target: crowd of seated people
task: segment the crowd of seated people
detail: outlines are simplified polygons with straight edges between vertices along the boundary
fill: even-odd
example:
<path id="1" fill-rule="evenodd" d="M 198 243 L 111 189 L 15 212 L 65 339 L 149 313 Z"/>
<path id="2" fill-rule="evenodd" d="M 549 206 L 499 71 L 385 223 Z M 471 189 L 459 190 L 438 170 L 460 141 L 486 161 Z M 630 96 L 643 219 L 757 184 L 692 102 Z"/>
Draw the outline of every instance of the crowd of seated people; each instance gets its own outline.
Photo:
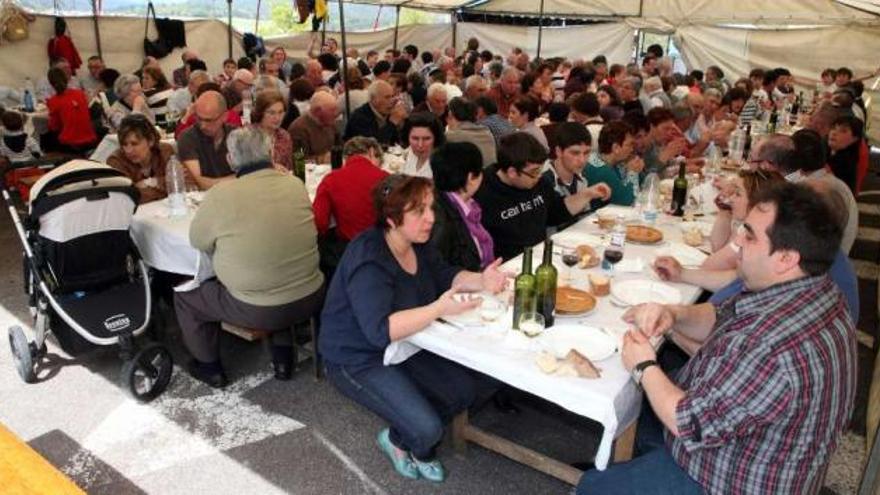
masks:
<path id="1" fill-rule="evenodd" d="M 637 63 L 610 64 L 603 55 L 590 60 L 532 59 L 523 49 L 496 55 L 469 39 L 466 50 L 396 50 L 341 53 L 333 38 L 299 62 L 277 47 L 264 59 L 225 60 L 216 76 L 194 50 L 185 50 L 169 81 L 155 59 L 147 58 L 136 74 L 120 74 L 92 56 L 88 74 L 77 80 L 64 60 L 53 60 L 40 94 L 48 101 L 50 135 L 43 148 L 82 154 L 97 144 L 101 125 L 117 133 L 120 147 L 106 162 L 132 179 L 144 203 L 165 197 L 164 171 L 173 150 L 153 128 L 176 118 L 177 154 L 192 185 L 208 192 L 191 225 L 190 242 L 211 256 L 217 276 L 194 290 L 176 293 L 175 305 L 194 377 L 219 388 L 228 382 L 217 346 L 220 321 L 269 331 L 276 378 L 290 379 L 292 324 L 320 315 L 319 343 L 330 382 L 342 393 L 389 423 L 378 435 L 378 446 L 401 476 L 441 481 L 447 476 L 436 451 L 445 423 L 474 402 L 475 375 L 427 351 L 388 367 L 381 360 L 386 346 L 424 329 L 435 319 L 468 310 L 475 303 L 453 297 L 458 290 L 501 291 L 507 282 L 497 265 L 608 203 L 632 207 L 648 174 L 671 178 L 683 159 L 688 172 L 700 173 L 715 153 L 726 154 L 732 132 L 763 119 L 796 99 L 795 80 L 786 68 L 757 69 L 729 81 L 718 66 L 679 75 L 657 45 Z M 858 314 L 858 293 L 847 257 L 858 227 L 857 195 L 866 174 L 864 79 L 843 68 L 823 71 L 806 127 L 790 136 L 774 135 L 755 142 L 739 175 L 719 184 L 721 205 L 709 237 L 712 253 L 700 268 L 684 267 L 672 257 L 660 256 L 653 265 L 661 279 L 690 283 L 715 293 L 707 305 L 637 307 L 626 316 L 634 327 L 623 343 L 625 368 L 637 370 L 646 395 L 637 460 L 583 476 L 578 493 L 614 493 L 617 487 L 675 483 L 681 492 L 815 492 L 851 409 L 853 380 L 853 320 Z M 342 148 L 343 164 L 323 177 L 311 202 L 304 184 L 291 176 L 297 151 L 313 162 L 328 163 L 334 146 Z M 646 338 L 665 333 L 688 354 L 678 376 L 651 364 L 656 357 Z M 0 151 L 14 160 L 41 152 L 22 131 L 21 117 L 9 112 Z M 383 162 L 387 150 L 398 146 L 404 150 L 400 173 L 389 175 Z M 787 365 L 809 370 L 836 367 L 838 374 L 797 373 Z M 712 364 L 713 358 L 729 363 L 729 373 Z M 749 343 L 739 343 L 736 332 L 750 332 Z M 824 421 L 803 422 L 807 410 Z M 348 74 L 342 78 L 342 57 L 348 57 Z"/>

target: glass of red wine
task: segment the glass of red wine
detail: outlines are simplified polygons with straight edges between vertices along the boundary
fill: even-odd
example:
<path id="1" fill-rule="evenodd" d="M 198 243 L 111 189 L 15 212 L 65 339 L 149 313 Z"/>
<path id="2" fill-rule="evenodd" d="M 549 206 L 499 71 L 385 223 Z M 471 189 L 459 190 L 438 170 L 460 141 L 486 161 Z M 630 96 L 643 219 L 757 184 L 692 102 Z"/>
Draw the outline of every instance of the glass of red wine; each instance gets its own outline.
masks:
<path id="1" fill-rule="evenodd" d="M 616 246 L 609 246 L 604 249 L 603 258 L 603 267 L 609 276 L 613 276 L 614 270 L 614 266 L 623 259 L 623 250 Z"/>
<path id="2" fill-rule="evenodd" d="M 573 282 L 572 275 L 572 267 L 576 265 L 580 261 L 580 257 L 578 255 L 575 250 L 568 248 L 563 248 L 562 255 L 562 260 L 564 264 L 568 267 L 568 271 L 567 275 L 568 285 L 571 286 Z"/>

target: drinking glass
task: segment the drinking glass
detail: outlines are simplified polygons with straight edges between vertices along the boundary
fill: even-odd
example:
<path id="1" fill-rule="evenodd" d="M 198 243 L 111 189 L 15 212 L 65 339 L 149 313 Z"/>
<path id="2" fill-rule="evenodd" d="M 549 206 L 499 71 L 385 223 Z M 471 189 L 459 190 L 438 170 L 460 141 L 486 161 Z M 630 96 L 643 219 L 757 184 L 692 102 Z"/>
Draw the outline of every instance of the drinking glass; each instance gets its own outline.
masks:
<path id="1" fill-rule="evenodd" d="M 603 266 L 610 277 L 614 275 L 614 266 L 623 259 L 623 250 L 618 247 L 613 246 L 609 246 L 604 249 L 603 258 Z"/>
<path id="2" fill-rule="evenodd" d="M 572 267 L 576 265 L 580 260 L 580 258 L 575 249 L 564 247 L 562 249 L 562 260 L 563 264 L 567 266 L 567 277 L 568 285 L 571 286 L 573 285 L 572 271 Z"/>
<path id="3" fill-rule="evenodd" d="M 486 322 L 493 322 L 497 320 L 507 312 L 507 306 L 501 299 L 494 297 L 484 297 L 479 308 L 479 311 L 481 319 Z"/>
<path id="4" fill-rule="evenodd" d="M 537 312 L 525 312 L 520 315 L 519 324 L 519 330 L 526 336 L 530 338 L 536 337 L 542 334 L 545 328 L 545 321 L 543 315 Z"/>

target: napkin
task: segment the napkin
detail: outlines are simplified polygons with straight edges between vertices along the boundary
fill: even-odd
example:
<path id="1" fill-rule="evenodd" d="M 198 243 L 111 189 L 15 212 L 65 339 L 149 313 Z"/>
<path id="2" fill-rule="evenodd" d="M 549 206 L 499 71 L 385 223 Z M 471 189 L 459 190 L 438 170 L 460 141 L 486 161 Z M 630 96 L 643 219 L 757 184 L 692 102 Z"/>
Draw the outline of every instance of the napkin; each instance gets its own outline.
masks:
<path id="1" fill-rule="evenodd" d="M 617 264 L 614 268 L 615 272 L 626 273 L 633 273 L 642 272 L 645 267 L 645 263 L 641 257 L 637 257 L 633 258 L 626 258 L 617 263 Z"/>

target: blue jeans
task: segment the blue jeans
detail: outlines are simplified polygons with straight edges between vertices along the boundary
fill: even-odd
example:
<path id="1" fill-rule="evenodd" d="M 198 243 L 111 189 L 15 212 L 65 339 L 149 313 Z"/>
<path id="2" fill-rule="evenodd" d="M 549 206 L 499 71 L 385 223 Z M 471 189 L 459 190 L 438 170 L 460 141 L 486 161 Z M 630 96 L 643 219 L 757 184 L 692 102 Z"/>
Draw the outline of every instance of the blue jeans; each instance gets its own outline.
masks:
<path id="1" fill-rule="evenodd" d="M 577 487 L 577 495 L 613 494 L 618 495 L 684 495 L 705 493 L 701 485 L 690 477 L 676 462 L 666 446 L 663 436 L 663 426 L 649 405 L 645 403 L 638 421 L 635 450 L 642 454 L 630 461 L 609 466 L 605 471 L 591 470 L 584 473 Z"/>
<path id="2" fill-rule="evenodd" d="M 434 448 L 442 438 L 444 426 L 458 413 L 465 410 L 473 403 L 475 395 L 473 378 L 460 366 L 426 351 L 421 351 L 399 365 L 361 368 L 349 367 L 327 363 L 327 376 L 340 392 L 370 410 L 389 423 L 391 440 L 397 447 L 409 451 L 419 460 L 431 460 L 434 456 Z"/>

